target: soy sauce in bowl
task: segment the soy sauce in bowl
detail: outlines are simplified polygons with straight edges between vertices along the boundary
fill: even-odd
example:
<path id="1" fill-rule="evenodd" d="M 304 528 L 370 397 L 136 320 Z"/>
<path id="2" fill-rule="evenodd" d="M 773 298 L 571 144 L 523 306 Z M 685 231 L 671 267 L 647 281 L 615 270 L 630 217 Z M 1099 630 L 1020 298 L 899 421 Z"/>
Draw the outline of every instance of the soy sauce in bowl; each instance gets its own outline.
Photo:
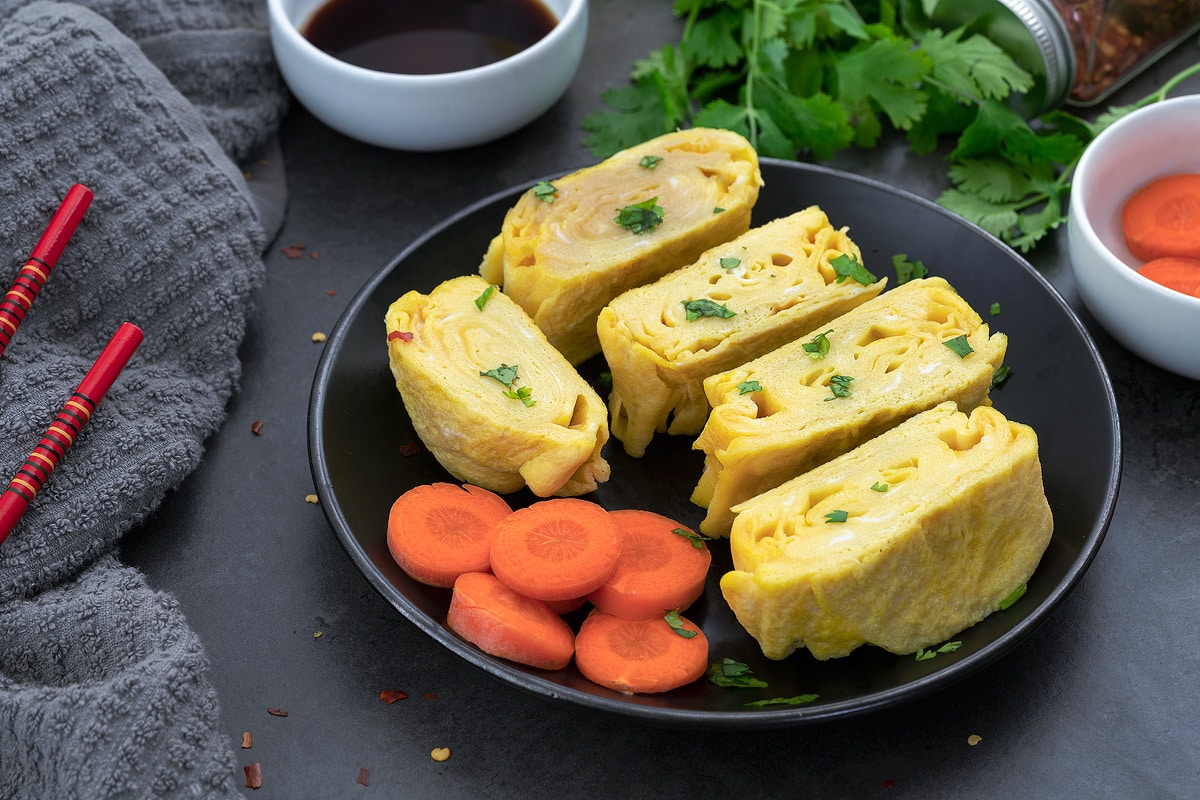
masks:
<path id="1" fill-rule="evenodd" d="M 316 47 L 345 62 L 374 71 L 402 74 L 440 74 L 482 67 L 515 55 L 547 35 L 557 23 L 555 15 L 538 0 L 329 0 L 311 14 L 299 31 Z"/>

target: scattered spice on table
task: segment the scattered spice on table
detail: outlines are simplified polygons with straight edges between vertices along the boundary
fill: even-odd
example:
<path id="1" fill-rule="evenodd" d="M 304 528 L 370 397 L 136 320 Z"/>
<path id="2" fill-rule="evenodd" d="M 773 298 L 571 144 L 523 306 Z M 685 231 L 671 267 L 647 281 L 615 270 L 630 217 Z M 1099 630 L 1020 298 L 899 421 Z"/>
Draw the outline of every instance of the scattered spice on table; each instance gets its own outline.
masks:
<path id="1" fill-rule="evenodd" d="M 305 502 L 311 504 L 318 504 L 319 500 L 318 496 L 314 493 L 310 493 L 305 496 Z"/>
<path id="2" fill-rule="evenodd" d="M 311 339 L 315 343 L 321 343 L 327 340 L 327 336 L 324 332 L 317 331 L 312 334 Z"/>
<path id="3" fill-rule="evenodd" d="M 244 771 L 246 780 L 246 787 L 252 789 L 259 789 L 262 785 L 262 776 L 261 767 L 259 761 L 244 767 Z"/>
<path id="4" fill-rule="evenodd" d="M 250 749 L 252 746 L 252 737 L 251 732 L 247 731 L 242 733 L 242 743 L 241 745 L 242 749 Z"/>
<path id="5" fill-rule="evenodd" d="M 387 704 L 392 704 L 400 700 L 407 699 L 409 693 L 400 690 L 383 689 L 380 693 L 380 699 Z"/>
<path id="6" fill-rule="evenodd" d="M 261 435 L 263 429 L 264 423 L 260 420 L 255 420 L 251 426 L 251 431 L 253 435 L 257 436 Z"/>
<path id="7" fill-rule="evenodd" d="M 982 741 L 982 737 L 976 734 L 972 734 L 967 737 L 967 741 L 968 745 L 972 746 L 976 746 Z"/>
<path id="8" fill-rule="evenodd" d="M 287 717 L 288 713 L 286 710 L 278 708 L 268 707 L 267 711 L 270 715 L 278 717 Z"/>
<path id="9" fill-rule="evenodd" d="M 337 292 L 335 289 L 326 289 L 325 292 L 328 296 L 336 296 Z"/>
<path id="10" fill-rule="evenodd" d="M 323 635 L 323 631 L 319 630 L 313 632 L 313 637 L 314 639 L 318 639 L 322 637 Z"/>
<path id="11" fill-rule="evenodd" d="M 294 244 L 281 247 L 281 251 L 288 259 L 295 260 L 302 258 L 307 249 L 307 245 L 301 244 Z"/>
<path id="12" fill-rule="evenodd" d="M 437 747 L 432 750 L 430 755 L 432 759 L 439 762 L 443 762 L 449 759 L 451 753 L 449 747 Z"/>
<path id="13" fill-rule="evenodd" d="M 364 767 L 360 768 L 355 782 L 364 786 L 369 786 L 369 770 Z"/>

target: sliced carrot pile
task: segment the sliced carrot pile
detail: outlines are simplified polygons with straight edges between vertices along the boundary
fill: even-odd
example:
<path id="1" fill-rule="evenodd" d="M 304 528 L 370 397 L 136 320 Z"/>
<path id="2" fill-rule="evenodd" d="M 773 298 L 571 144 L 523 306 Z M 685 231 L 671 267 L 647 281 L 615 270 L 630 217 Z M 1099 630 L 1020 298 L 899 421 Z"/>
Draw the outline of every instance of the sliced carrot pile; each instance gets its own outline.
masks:
<path id="1" fill-rule="evenodd" d="M 503 584 L 492 573 L 464 573 L 455 581 L 447 617 L 448 627 L 489 654 L 523 664 L 549 670 L 560 669 L 568 665 L 574 653 L 574 635 L 569 625 L 543 602 L 522 596 Z"/>
<path id="2" fill-rule="evenodd" d="M 676 621 L 684 631 L 693 634 L 689 637 L 678 632 L 662 617 L 644 620 L 627 620 L 594 609 L 585 620 L 575 638 L 575 663 L 585 677 L 598 684 L 622 693 L 657 693 L 671 690 L 695 681 L 706 673 L 708 660 L 708 641 L 696 625 L 681 617 Z"/>
<path id="3" fill-rule="evenodd" d="M 1200 258 L 1200 174 L 1179 173 L 1154 180 L 1134 193 L 1126 202 L 1121 213 L 1122 230 L 1129 250 L 1138 260 L 1149 261 L 1166 256 Z"/>
<path id="4" fill-rule="evenodd" d="M 1149 261 L 1137 271 L 1144 276 L 1168 288 L 1200 298 L 1200 258 L 1162 257 Z"/>
<path id="5" fill-rule="evenodd" d="M 491 569 L 502 582 L 525 596 L 545 601 L 565 601 L 585 596 L 601 586 L 614 572 L 622 547 L 620 534 L 608 511 L 598 504 L 577 498 L 553 498 L 534 503 L 511 513 L 497 524 L 491 550 Z"/>
<path id="6" fill-rule="evenodd" d="M 489 570 L 492 533 L 496 525 L 513 511 L 504 499 L 490 491 L 470 484 L 431 483 L 417 486 L 407 491 L 396 500 L 390 510 L 387 529 L 388 549 L 402 569 L 414 579 L 433 586 L 450 587 L 461 573 Z"/>
<path id="7" fill-rule="evenodd" d="M 588 596 L 594 606 L 602 611 L 628 619 L 660 618 L 669 611 L 683 611 L 702 595 L 712 556 L 704 542 L 692 531 L 669 518 L 650 511 L 634 509 L 625 509 L 608 512 L 621 532 L 623 546 L 614 573 L 602 586 Z"/>

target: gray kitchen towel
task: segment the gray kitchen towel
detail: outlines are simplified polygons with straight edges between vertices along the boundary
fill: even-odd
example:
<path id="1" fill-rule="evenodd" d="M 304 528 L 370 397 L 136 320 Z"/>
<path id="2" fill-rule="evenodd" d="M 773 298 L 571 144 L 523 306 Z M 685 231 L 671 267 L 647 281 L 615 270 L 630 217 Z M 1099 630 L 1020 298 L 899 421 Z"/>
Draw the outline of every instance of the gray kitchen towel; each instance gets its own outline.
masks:
<path id="1" fill-rule="evenodd" d="M 76 4 L 0 2 L 0 292 L 6 290 L 70 186 L 78 181 L 96 196 L 42 291 L 0 359 L 0 488 L 16 472 L 118 326 L 128 320 L 144 329 L 145 340 L 8 539 L 0 544 L 0 798 L 240 797 L 233 743 L 220 733 L 204 651 L 175 602 L 116 557 L 119 537 L 143 520 L 199 465 L 205 441 L 219 428 L 241 372 L 237 356 L 256 289 L 263 285 L 264 220 L 235 161 L 271 142 L 287 100 L 278 76 L 262 64 L 265 33 L 245 0 L 115 0 L 86 8 Z M 234 40 L 260 43 L 242 52 Z"/>

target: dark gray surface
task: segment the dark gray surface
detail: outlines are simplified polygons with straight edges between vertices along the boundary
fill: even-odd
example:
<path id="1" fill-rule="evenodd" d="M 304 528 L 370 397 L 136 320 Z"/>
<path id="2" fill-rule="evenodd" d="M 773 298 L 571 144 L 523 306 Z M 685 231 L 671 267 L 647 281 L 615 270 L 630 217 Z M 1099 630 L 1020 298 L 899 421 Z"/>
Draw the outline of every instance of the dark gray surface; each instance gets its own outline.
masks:
<path id="1" fill-rule="evenodd" d="M 202 466 L 122 548 L 124 559 L 147 572 L 151 585 L 174 594 L 207 649 L 232 748 L 250 731 L 254 747 L 238 751 L 241 764 L 262 763 L 263 785 L 252 797 L 559 798 L 649 796 L 848 797 L 1193 797 L 1200 789 L 1200 644 L 1198 640 L 1200 539 L 1200 385 L 1139 362 L 1108 337 L 1079 305 L 1066 264 L 1065 228 L 1028 258 L 1079 312 L 1110 369 L 1122 417 L 1125 463 L 1119 503 L 1103 548 L 1077 588 L 1029 639 L 996 664 L 933 696 L 885 711 L 786 730 L 734 734 L 672 731 L 548 701 L 502 683 L 436 645 L 377 595 L 341 549 L 318 506 L 304 502 L 313 489 L 306 438 L 309 393 L 321 346 L 310 339 L 315 331 L 328 332 L 361 284 L 430 226 L 485 195 L 590 162 L 577 123 L 599 105 L 599 91 L 623 82 L 631 64 L 678 31 L 667 4 L 593 0 L 589 45 L 580 74 L 565 98 L 535 124 L 499 142 L 445 155 L 395 153 L 348 141 L 296 107 L 281 132 L 291 198 L 283 230 L 267 258 L 268 278 L 243 348 L 244 378 Z M 833 164 L 934 198 L 944 183 L 944 167 L 937 157 L 914 159 L 893 147 L 841 156 Z M 1114 99 L 1127 103 L 1197 57 L 1191 44 Z M 410 697 L 389 706 L 379 699 L 381 689 L 406 690 Z M 291 260 L 280 249 L 305 244 L 305 257 Z M 448 762 L 430 759 L 434 746 L 452 749 Z M 370 770 L 370 787 L 355 785 L 362 767 Z"/>

